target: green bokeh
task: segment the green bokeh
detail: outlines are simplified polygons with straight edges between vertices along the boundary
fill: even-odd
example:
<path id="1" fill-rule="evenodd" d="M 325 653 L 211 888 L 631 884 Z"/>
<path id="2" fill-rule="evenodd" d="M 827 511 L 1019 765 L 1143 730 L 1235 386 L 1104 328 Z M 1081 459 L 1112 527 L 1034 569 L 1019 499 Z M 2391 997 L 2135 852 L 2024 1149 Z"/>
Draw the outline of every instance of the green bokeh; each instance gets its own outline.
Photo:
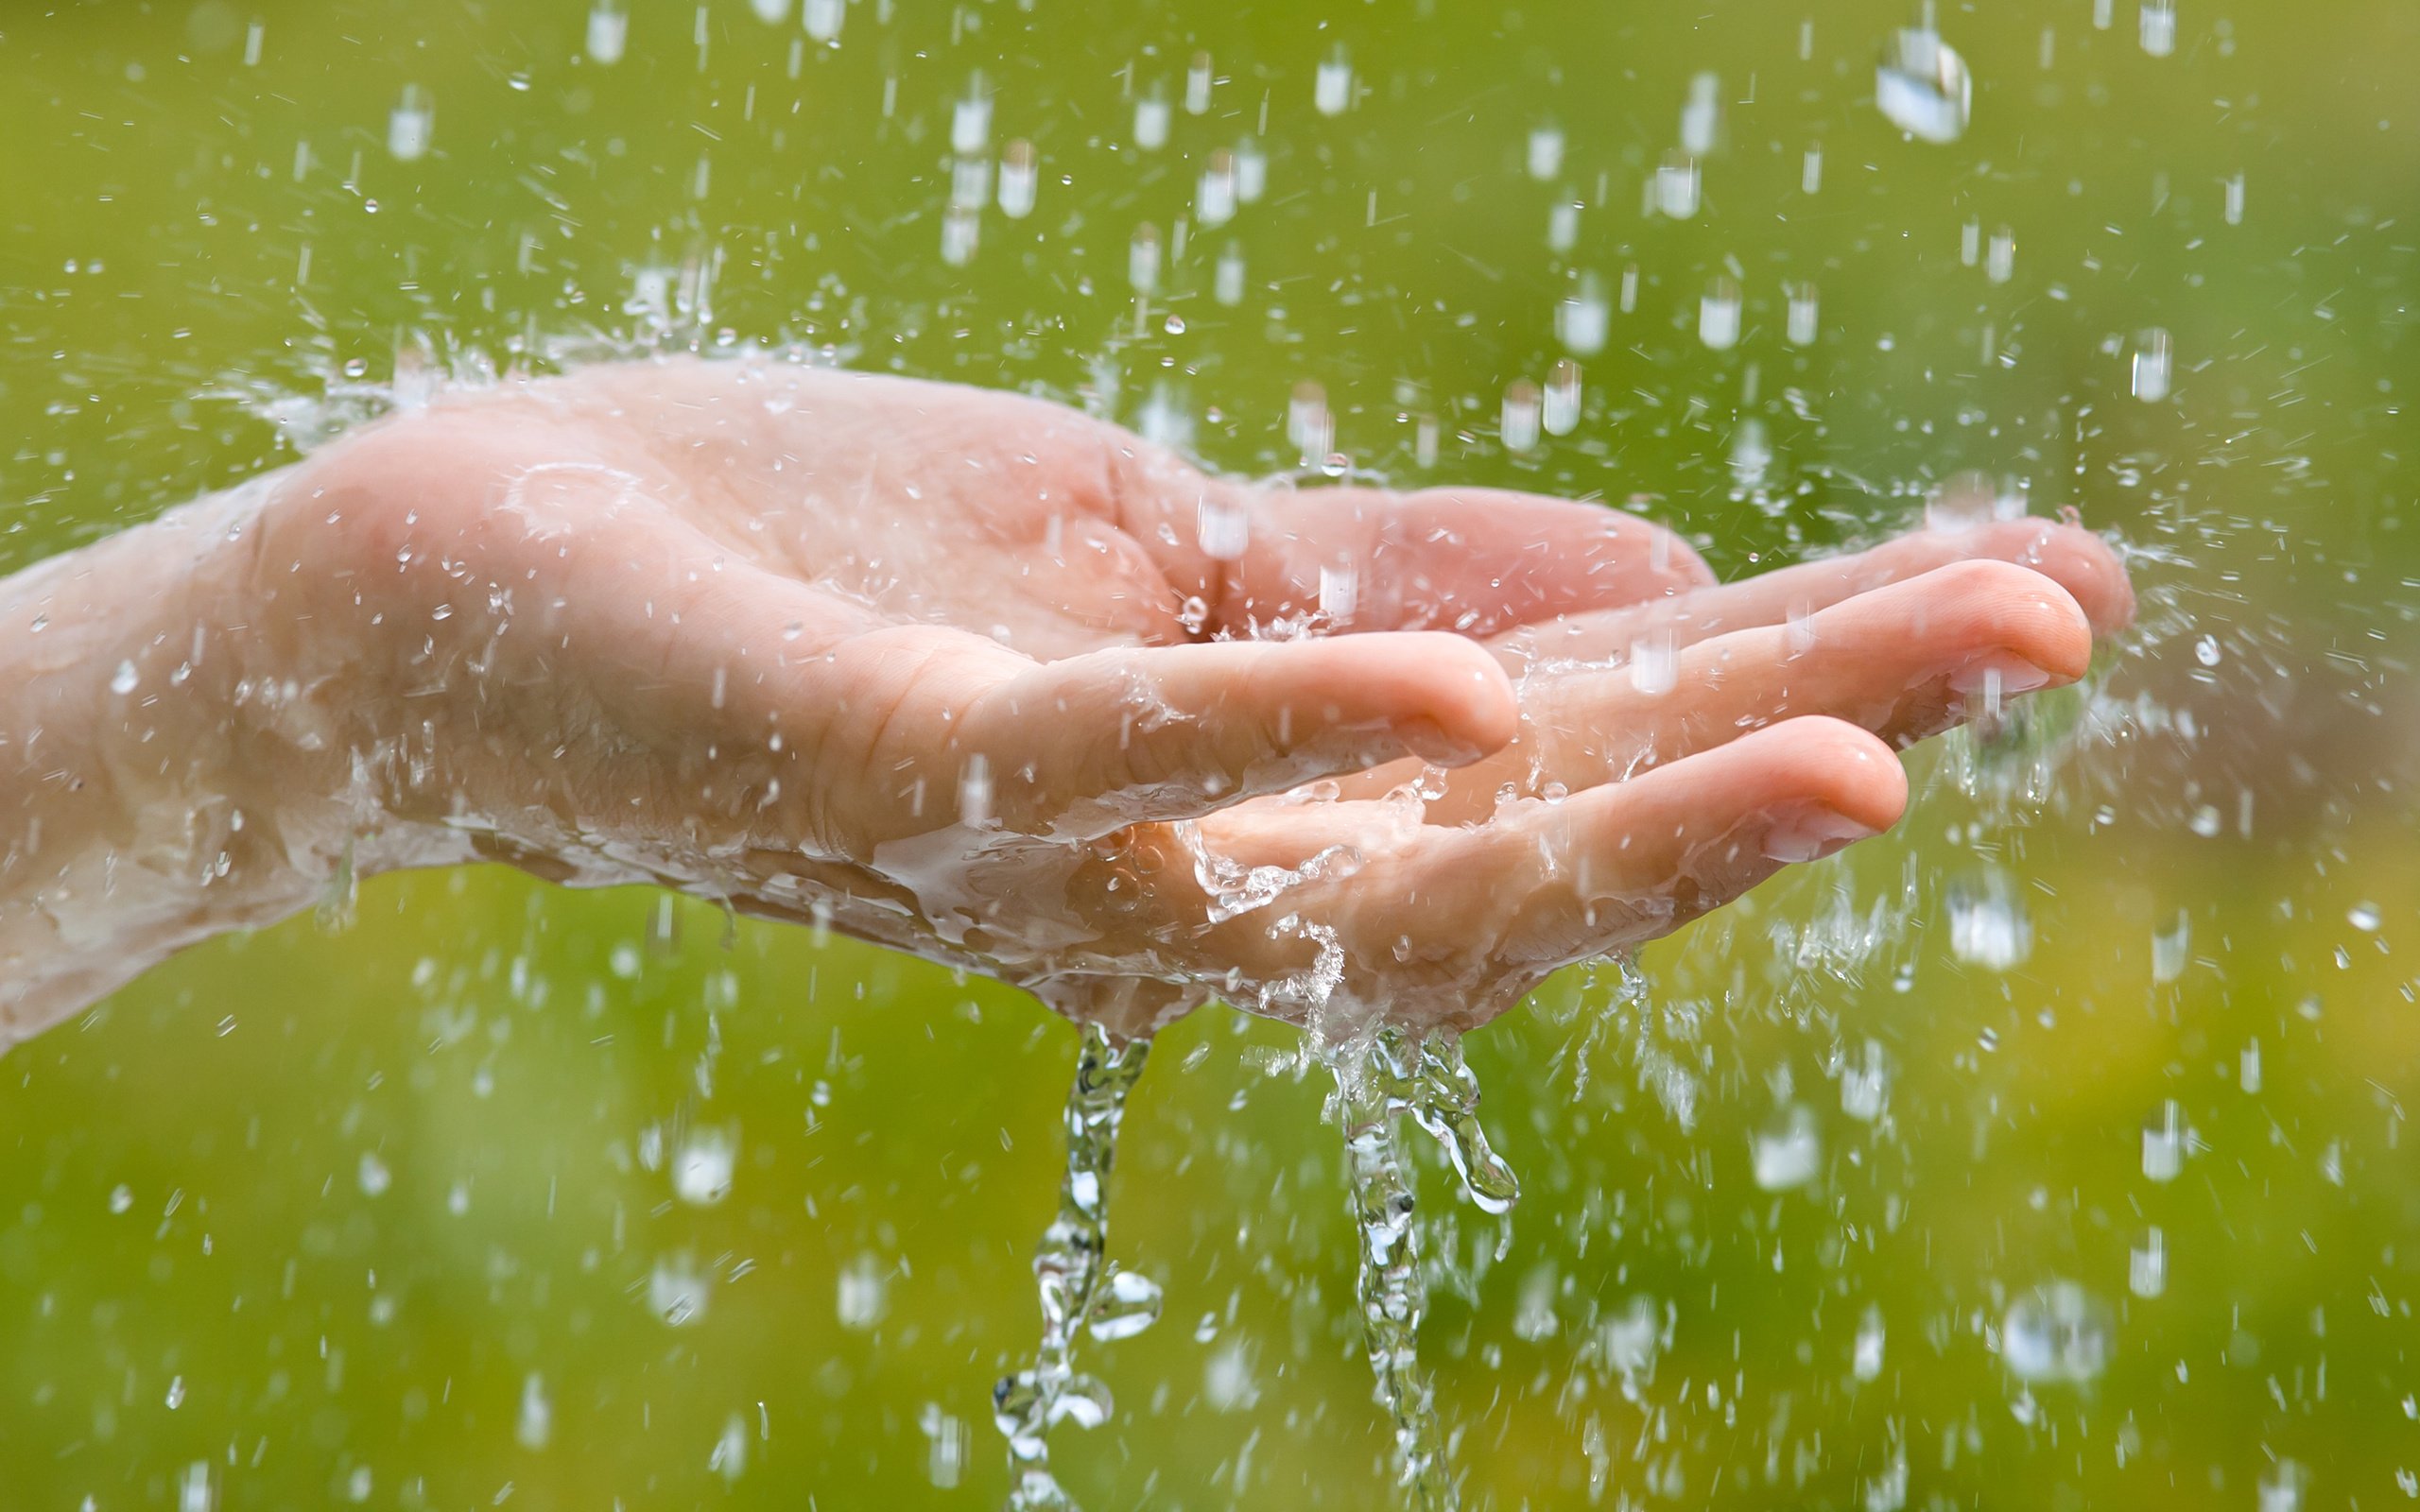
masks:
<path id="1" fill-rule="evenodd" d="M 669 339 L 799 345 L 850 365 L 1035 389 L 1135 421 L 1157 391 L 1212 466 L 1288 469 L 1287 395 L 1320 382 L 1354 463 L 1412 480 L 1414 414 L 1442 420 L 1439 476 L 1607 498 L 1678 525 L 1729 576 L 1902 526 L 1932 482 L 1967 468 L 2014 475 L 2135 547 L 2145 620 L 2055 758 L 2046 803 L 1968 794 L 1928 751 L 1904 836 L 1799 873 L 1650 952 L 1645 1008 L 1576 973 L 1471 1043 L 1492 1129 L 1529 1186 L 1507 1244 L 1427 1165 L 1441 1274 L 1425 1341 L 1478 1505 L 1884 1506 L 1900 1458 L 1910 1507 L 2244 1507 L 2299 1479 L 2308 1506 L 2387 1506 L 2419 1489 L 2414 1000 L 2415 478 L 2408 405 L 2420 260 L 2420 11 L 2396 0 L 2182 0 L 2173 56 L 2146 55 L 2131 0 L 2100 30 L 2089 0 L 1940 7 L 1977 79 L 1972 130 L 1948 147 L 1906 142 L 1873 107 L 1873 60 L 1905 5 L 1279 5 L 852 4 L 837 47 L 736 0 L 634 1 L 624 60 L 586 60 L 581 0 L 58 5 L 0 14 L 0 567 L 20 565 L 285 457 L 326 394 L 385 382 L 404 350 L 468 374 L 666 339 L 629 307 L 648 268 L 709 296 Z M 199 1464 L 218 1508 L 979 1507 L 1006 1486 L 987 1390 L 1035 1337 L 1029 1249 L 1051 1207 L 1071 1032 L 1014 994 L 922 964 L 636 891 L 575 894 L 488 869 L 380 879 L 340 932 L 302 920 L 192 952 L 0 1064 L 0 1507 L 176 1507 Z M 1166 1321 L 1089 1355 L 1121 1409 L 1057 1455 L 1087 1506 L 1386 1507 L 1382 1437 L 1357 1350 L 1340 1162 L 1315 1079 L 1267 1072 L 1288 1035 L 1214 1011 L 1165 1035 L 1132 1113 L 1112 1204 L 1113 1253 L 1166 1283 Z M 1587 363 L 1584 422 L 1526 459 L 1496 444 L 1501 392 L 1553 361 L 1553 303 L 1588 271 L 1615 291 L 1635 266 L 1637 303 Z M 942 261 L 950 108 L 979 71 L 994 96 L 990 149 L 1027 137 L 1044 164 L 1034 216 L 986 215 L 971 264 Z M 2084 1385 L 2017 1381 L 2001 1348 L 2011 1307 L 2064 1279 L 2108 1309 L 2106 1370 Z M 1641 198 L 1700 71 L 1717 74 L 1723 126 L 1695 219 L 1649 218 Z M 1218 232 L 1178 234 L 1208 151 L 1260 140 L 1270 192 Z M 1996 876 L 2024 906 L 2031 953 L 1999 971 L 1952 948 L 1957 899 Z M 1135 94 L 1182 88 L 1201 49 L 1221 81 L 1157 153 L 1132 146 Z M 1802 1106 L 1822 1145 L 1812 1182 L 1762 1191 L 1750 1151 Z M 682 1202 L 663 1160 L 700 1134 L 736 1142 L 728 1198 Z M 1737 348 L 1700 344 L 1699 296 L 1726 275 L 1747 295 Z M 2146 1177 L 2142 1130 L 2172 1100 L 2191 1148 L 2173 1181 Z M 2128 354 L 2156 327 L 2176 352 L 2173 397 L 2132 398 Z M 429 153 L 396 162 L 387 126 L 407 85 L 434 102 Z M 1881 1120 L 1850 1118 L 1839 1084 L 1876 1045 L 1891 1079 Z M 1358 79 L 1352 111 L 1317 115 L 1311 75 L 1340 45 Z M 1167 253 L 1159 294 L 1139 312 L 1126 268 L 1141 222 Z M 1967 221 L 2016 239 L 2008 283 L 1961 262 Z M 1820 341 L 1784 343 L 1783 282 L 1819 286 Z M 1552 181 L 1525 177 L 1528 132 L 1552 120 L 1568 145 Z M 1232 239 L 1251 270 L 1239 307 L 1211 299 L 1211 267 Z M 2128 1255 L 2160 1230 L 2164 1292 L 2131 1295 Z M 705 1304 L 676 1327 L 656 1307 L 686 1276 Z M 1869 1309 L 1886 1336 L 1871 1380 L 1852 1367 Z M 1546 245 L 1555 202 L 1583 205 L 1568 253 Z M 1736 465 L 1751 420 L 1772 454 L 1761 479 Z"/>

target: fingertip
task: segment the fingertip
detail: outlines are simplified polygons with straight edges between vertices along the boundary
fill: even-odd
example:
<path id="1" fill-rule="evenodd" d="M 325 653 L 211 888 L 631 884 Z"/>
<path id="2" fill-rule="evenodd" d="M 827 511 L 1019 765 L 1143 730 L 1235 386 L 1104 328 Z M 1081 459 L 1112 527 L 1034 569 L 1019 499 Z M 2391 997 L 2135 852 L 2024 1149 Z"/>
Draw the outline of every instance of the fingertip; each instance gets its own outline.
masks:
<path id="1" fill-rule="evenodd" d="M 2107 635 L 2133 623 L 2136 605 L 2129 576 L 2118 554 L 2100 537 L 2079 525 L 2045 521 L 2027 521 L 1995 528 L 2007 531 L 2005 558 L 2052 578 L 2073 597 L 2095 634 Z"/>
<path id="2" fill-rule="evenodd" d="M 1906 771 L 1892 748 L 1875 734 L 1847 721 L 1820 714 L 1786 720 L 1734 742 L 1734 747 L 1772 747 L 1754 751 L 1772 762 L 1771 782 L 1775 803 L 1797 802 L 1815 805 L 1874 834 L 1893 827 L 1904 814 L 1910 791 Z"/>
<path id="3" fill-rule="evenodd" d="M 1504 747 L 1516 736 L 1519 721 L 1518 698 L 1510 678 L 1496 658 L 1478 643 L 1448 632 L 1405 631 L 1351 640 L 1378 643 L 1396 684 L 1394 697 L 1404 713 L 1392 723 L 1409 753 L 1443 765 L 1465 765 Z"/>

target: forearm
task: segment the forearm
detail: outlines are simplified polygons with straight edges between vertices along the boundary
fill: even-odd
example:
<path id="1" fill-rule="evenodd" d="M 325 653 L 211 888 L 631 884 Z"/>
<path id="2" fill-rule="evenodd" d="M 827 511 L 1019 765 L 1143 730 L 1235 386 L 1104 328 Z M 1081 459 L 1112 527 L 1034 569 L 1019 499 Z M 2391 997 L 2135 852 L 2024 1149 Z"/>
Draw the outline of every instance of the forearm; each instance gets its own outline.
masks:
<path id="1" fill-rule="evenodd" d="M 345 827 L 330 805 L 333 753 L 313 753 L 268 730 L 262 715 L 289 692 L 255 665 L 256 527 L 271 478 L 175 509 L 158 520 L 0 579 L 0 1044 L 28 1036 L 79 1008 L 183 945 L 228 929 L 266 922 L 308 905 L 343 858 Z"/>

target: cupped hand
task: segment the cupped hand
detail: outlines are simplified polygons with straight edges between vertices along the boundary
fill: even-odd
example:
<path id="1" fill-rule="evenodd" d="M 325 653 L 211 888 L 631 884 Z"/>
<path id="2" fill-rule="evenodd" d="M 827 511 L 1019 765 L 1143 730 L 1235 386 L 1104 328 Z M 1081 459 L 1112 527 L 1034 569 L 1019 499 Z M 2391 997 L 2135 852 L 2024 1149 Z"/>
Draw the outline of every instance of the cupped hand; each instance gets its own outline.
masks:
<path id="1" fill-rule="evenodd" d="M 2133 607 L 2122 568 L 2099 540 L 2068 524 L 2009 521 L 1720 586 L 1677 538 L 1616 510 L 1490 490 L 1269 489 L 1209 476 L 1124 431 L 1037 399 L 751 361 L 625 364 L 445 401 L 342 439 L 278 481 L 255 538 L 266 738 L 339 773 L 367 868 L 487 854 L 570 883 L 652 880 L 984 971 L 1125 1033 L 1142 1032 L 1212 996 L 1295 1019 L 1477 1023 L 1503 1010 L 1559 965 L 1640 942 L 1736 897 L 1775 870 L 1890 827 L 1907 797 L 1894 748 L 1954 724 L 1973 702 L 2071 680 Z"/>

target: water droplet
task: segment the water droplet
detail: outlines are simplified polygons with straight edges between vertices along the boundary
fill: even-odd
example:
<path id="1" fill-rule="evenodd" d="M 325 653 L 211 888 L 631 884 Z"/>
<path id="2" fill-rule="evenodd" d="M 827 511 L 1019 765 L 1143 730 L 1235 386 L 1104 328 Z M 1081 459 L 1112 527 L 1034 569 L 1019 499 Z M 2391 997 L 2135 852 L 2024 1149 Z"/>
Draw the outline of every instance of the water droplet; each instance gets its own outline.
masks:
<path id="1" fill-rule="evenodd" d="M 1882 1046 L 1876 1040 L 1867 1040 L 1863 1046 L 1861 1063 L 1842 1068 L 1841 1082 L 1841 1097 L 1843 1113 L 1861 1122 L 1871 1123 L 1879 1118 L 1887 1103 L 1889 1085 L 1888 1068 Z"/>
<path id="2" fill-rule="evenodd" d="M 1244 204 L 1257 203 L 1265 194 L 1267 178 L 1267 157 L 1257 142 L 1248 136 L 1235 148 L 1235 160 L 1237 199 Z"/>
<path id="3" fill-rule="evenodd" d="M 1560 175 L 1564 153 L 1564 136 L 1560 127 L 1548 124 L 1533 128 L 1529 134 L 1527 148 L 1527 172 L 1532 180 L 1543 181 L 1551 180 Z"/>
<path id="4" fill-rule="evenodd" d="M 1752 1163 L 1754 1184 L 1761 1190 L 1770 1192 L 1797 1189 L 1814 1179 L 1822 1168 L 1823 1152 L 1821 1139 L 1813 1113 L 1803 1105 L 1791 1105 L 1777 1124 L 1756 1133 L 1752 1140 Z"/>
<path id="5" fill-rule="evenodd" d="M 1806 147 L 1803 157 L 1802 167 L 1802 193 L 1811 196 L 1820 192 L 1823 177 L 1823 150 L 1820 144 Z"/>
<path id="6" fill-rule="evenodd" d="M 2303 1512 L 2308 1477 L 2303 1467 L 2291 1458 L 2279 1461 L 2273 1471 L 2263 1476 L 2257 1486 L 2257 1512 Z"/>
<path id="7" fill-rule="evenodd" d="M 1136 99 L 1133 130 L 1134 144 L 1139 150 L 1155 151 L 1165 146 L 1168 138 L 1172 117 L 1170 103 L 1156 88 Z"/>
<path id="8" fill-rule="evenodd" d="M 2015 238 L 2012 229 L 2004 226 L 1995 230 L 1990 242 L 1985 266 L 1987 279 L 1994 284 L 2005 284 L 2013 280 L 2015 250 Z"/>
<path id="9" fill-rule="evenodd" d="M 959 156 L 972 156 L 983 151 L 989 140 L 992 112 L 992 99 L 978 75 L 970 84 L 968 93 L 953 104 L 950 140 L 953 152 Z"/>
<path id="10" fill-rule="evenodd" d="M 1964 60 L 1928 26 L 1899 29 L 1888 44 L 1876 73 L 1876 104 L 1888 119 L 1911 136 L 1929 143 L 1944 144 L 1956 141 L 1965 131 L 1971 116 L 1972 81 Z"/>
<path id="11" fill-rule="evenodd" d="M 1195 200 L 1196 218 L 1205 230 L 1225 225 L 1235 215 L 1237 203 L 1236 180 L 1234 154 L 1224 149 L 1213 150 L 1198 180 Z"/>
<path id="12" fill-rule="evenodd" d="M 2233 226 L 2241 224 L 2245 206 L 2246 180 L 2244 175 L 2238 173 L 2222 181 L 2223 202 L 2223 215 L 2226 224 Z"/>
<path id="13" fill-rule="evenodd" d="M 802 12 L 802 20 L 806 34 L 816 42 L 829 43 L 836 41 L 840 33 L 845 17 L 845 0 L 804 0 Z"/>
<path id="14" fill-rule="evenodd" d="M 1229 561 L 1240 559 L 1249 544 L 1249 518 L 1245 509 L 1228 495 L 1205 493 L 1199 503 L 1197 539 L 1202 553 L 1213 560 Z"/>
<path id="15" fill-rule="evenodd" d="M 139 680 L 138 671 L 131 659 L 120 662 L 109 683 L 112 693 L 122 696 L 132 693 L 137 687 Z"/>
<path id="16" fill-rule="evenodd" d="M 1564 199 L 1553 203 L 1549 209 L 1547 243 L 1549 249 L 1558 254 L 1568 253 L 1578 243 L 1582 207 L 1577 200 Z"/>
<path id="17" fill-rule="evenodd" d="M 2181 1172 L 2187 1141 L 2180 1106 L 2174 1099 L 2164 1101 L 2157 1114 L 2141 1130 L 2142 1170 L 2146 1178 L 2156 1183 L 2171 1182 Z"/>
<path id="18" fill-rule="evenodd" d="M 730 1194 L 736 1157 L 735 1143 L 727 1133 L 715 1129 L 692 1130 L 674 1158 L 671 1167 L 675 1192 L 683 1200 L 699 1207 L 720 1204 Z"/>
<path id="19" fill-rule="evenodd" d="M 786 20 L 789 9 L 789 0 L 750 0 L 752 9 L 759 19 L 769 24 L 778 24 Z"/>
<path id="20" fill-rule="evenodd" d="M 1703 345 L 1713 351 L 1726 351 L 1737 345 L 1740 335 L 1742 317 L 1742 291 L 1737 283 L 1725 276 L 1711 281 L 1702 298 L 1699 323 L 1699 335 Z"/>
<path id="21" fill-rule="evenodd" d="M 2143 0 L 2139 12 L 2138 38 L 2143 53 L 2155 58 L 2165 58 L 2172 55 L 2176 43 L 2177 21 L 2173 0 Z"/>
<path id="22" fill-rule="evenodd" d="M 1665 629 L 1633 640 L 1627 664 L 1633 689 L 1646 696 L 1660 696 L 1672 691 L 1677 683 L 1677 648 L 1673 631 Z"/>
<path id="23" fill-rule="evenodd" d="M 1699 72 L 1690 80 L 1688 95 L 1682 112 L 1680 127 L 1680 140 L 1684 150 L 1698 157 L 1709 155 L 1715 150 L 1720 134 L 1721 117 L 1719 77 L 1712 72 Z"/>
<path id="24" fill-rule="evenodd" d="M 1541 393 L 1535 383 L 1523 377 L 1507 386 L 1501 404 L 1500 437 L 1506 450 L 1519 455 L 1534 449 L 1539 439 L 1541 416 Z"/>
<path id="25" fill-rule="evenodd" d="M 382 1195 L 391 1185 L 391 1176 L 389 1170 L 375 1152 L 366 1151 L 360 1156 L 357 1165 L 357 1184 L 364 1194 L 372 1198 Z"/>
<path id="26" fill-rule="evenodd" d="M 926 1473 L 932 1485 L 941 1489 L 954 1488 L 959 1485 L 966 1464 L 969 1442 L 967 1427 L 963 1421 L 944 1411 L 939 1403 L 927 1402 L 919 1413 L 919 1427 L 927 1438 Z"/>
<path id="27" fill-rule="evenodd" d="M 2031 1290 L 2013 1302 L 2004 1317 L 2001 1337 L 2002 1359 L 2012 1373 L 2023 1382 L 2080 1384 L 2098 1379 L 2107 1367 L 2115 1329 L 2108 1307 L 2075 1282 L 2061 1280 Z"/>
<path id="28" fill-rule="evenodd" d="M 1156 289 L 1161 266 L 1161 247 L 1159 234 L 1154 225 L 1146 222 L 1138 226 L 1131 241 L 1128 266 L 1129 282 L 1138 294 L 1148 296 Z"/>
<path id="29" fill-rule="evenodd" d="M 597 0 L 587 18 L 586 51 L 592 60 L 601 65 L 611 65 L 619 61 L 626 51 L 629 20 L 623 0 Z"/>
<path id="30" fill-rule="evenodd" d="M 2378 907 L 2373 902 L 2363 901 L 2352 907 L 2346 917 L 2353 927 L 2364 933 L 2376 933 L 2381 926 L 2382 917 Z"/>
<path id="31" fill-rule="evenodd" d="M 2132 359 L 2132 391 L 2135 397 L 2147 403 L 2158 403 L 2169 395 L 2172 365 L 2169 336 L 2165 329 L 2153 328 L 2140 334 Z"/>
<path id="32" fill-rule="evenodd" d="M 836 1317 L 843 1328 L 862 1332 L 874 1328 L 888 1313 L 889 1270 L 872 1253 L 862 1253 L 838 1273 L 836 1289 Z"/>
<path id="33" fill-rule="evenodd" d="M 944 212 L 942 221 L 941 256 L 944 265 L 955 267 L 968 266 L 978 249 L 980 233 L 980 219 L 977 212 L 961 206 L 953 206 Z"/>
<path id="34" fill-rule="evenodd" d="M 1952 885 L 1948 899 L 1951 951 L 1959 960 L 1996 971 L 2007 971 L 2022 963 L 2030 955 L 2032 939 L 2030 917 L 2023 898 L 2005 872 L 1996 868 Z"/>
<path id="35" fill-rule="evenodd" d="M 1578 289 L 1564 297 L 1556 306 L 1554 323 L 1558 341 L 1572 352 L 1585 357 L 1602 351 L 1608 336 L 1610 311 L 1601 282 L 1594 273 L 1582 275 Z"/>
<path id="36" fill-rule="evenodd" d="M 1161 1287 L 1149 1278 L 1133 1271 L 1113 1270 L 1087 1317 L 1085 1327 L 1092 1338 L 1104 1343 L 1127 1339 L 1142 1332 L 1161 1315 L 1163 1301 Z"/>
<path id="37" fill-rule="evenodd" d="M 1862 1315 L 1855 1337 L 1852 1360 L 1852 1375 L 1858 1382 L 1871 1382 L 1879 1376 L 1884 1360 L 1886 1335 L 1885 1323 L 1878 1308 L 1869 1305 Z"/>
<path id="38" fill-rule="evenodd" d="M 433 128 L 433 103 L 427 91 L 417 85 L 406 85 L 398 105 L 390 112 L 388 138 L 389 154 L 399 162 L 411 162 L 420 159 L 427 150 Z"/>
<path id="39" fill-rule="evenodd" d="M 700 1320 L 707 1308 L 710 1278 L 694 1270 L 687 1255 L 660 1259 L 651 1270 L 648 1281 L 648 1300 L 651 1310 L 668 1326 L 683 1327 Z"/>
<path id="40" fill-rule="evenodd" d="M 2152 944 L 2152 978 L 2155 984 L 2167 984 L 2177 979 L 2188 965 L 2191 932 L 2189 916 L 2180 911 L 2169 927 L 2154 932 Z"/>
<path id="41" fill-rule="evenodd" d="M 1215 79 L 1212 55 L 1205 51 L 1199 51 L 1193 55 L 1187 73 L 1184 106 L 1189 115 L 1201 116 L 1210 109 Z"/>
<path id="42" fill-rule="evenodd" d="M 1696 159 L 1684 150 L 1666 153 L 1657 168 L 1653 180 L 1653 209 L 1662 215 L 1676 219 L 1689 219 L 1697 214 L 1701 200 L 1700 172 Z"/>
<path id="43" fill-rule="evenodd" d="M 1021 138 L 1011 142 L 1003 152 L 997 187 L 998 204 L 1003 215 L 1010 219 L 1023 219 L 1034 210 L 1038 185 L 1038 156 L 1031 143 Z"/>
<path id="44" fill-rule="evenodd" d="M 1816 286 L 1809 282 L 1794 281 L 1785 284 L 1787 306 L 1786 337 L 1794 346 L 1810 346 L 1816 341 L 1819 334 L 1819 301 Z"/>
<path id="45" fill-rule="evenodd" d="M 1246 292 L 1247 267 L 1240 244 L 1231 242 L 1221 250 L 1214 273 L 1214 299 L 1222 306 L 1231 308 L 1240 304 Z"/>
<path id="46" fill-rule="evenodd" d="M 2155 1226 L 2148 1228 L 2143 1243 L 2131 1248 L 2129 1256 L 2129 1289 L 2135 1297 L 2147 1299 L 2156 1298 L 2164 1293 L 2167 1274 L 2167 1259 L 2163 1231 Z"/>
<path id="47" fill-rule="evenodd" d="M 1306 380 L 1295 385 L 1288 398 L 1287 435 L 1301 455 L 1305 466 L 1314 465 L 1332 449 L 1333 424 L 1325 401 L 1324 390 L 1319 384 Z"/>
<path id="48" fill-rule="evenodd" d="M 1541 422 L 1546 434 L 1556 436 L 1568 435 L 1578 425 L 1582 408 L 1582 376 L 1579 364 L 1567 358 L 1555 361 L 1543 393 Z"/>
<path id="49" fill-rule="evenodd" d="M 1314 105 L 1320 114 L 1332 117 L 1341 114 L 1351 104 L 1354 92 L 1354 76 L 1348 54 L 1340 45 L 1319 63 L 1315 78 Z"/>
<path id="50" fill-rule="evenodd" d="M 544 1449 L 551 1438 L 552 1408 L 541 1375 L 535 1371 L 526 1375 L 515 1432 L 516 1440 L 525 1448 L 532 1450 Z"/>

